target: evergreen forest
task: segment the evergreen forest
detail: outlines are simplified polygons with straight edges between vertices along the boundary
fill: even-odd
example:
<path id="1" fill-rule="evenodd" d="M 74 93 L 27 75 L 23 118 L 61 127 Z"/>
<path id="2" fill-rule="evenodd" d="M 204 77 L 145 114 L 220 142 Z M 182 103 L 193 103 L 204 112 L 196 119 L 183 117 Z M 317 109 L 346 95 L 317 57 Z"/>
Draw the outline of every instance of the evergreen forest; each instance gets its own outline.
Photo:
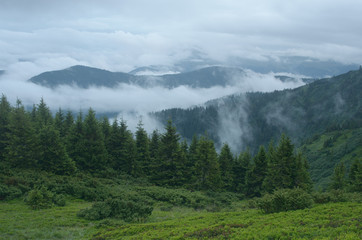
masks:
<path id="1" fill-rule="evenodd" d="M 296 148 L 290 138 L 284 133 L 266 146 L 261 145 L 254 154 L 248 149 L 241 149 L 238 154 L 233 153 L 228 143 L 223 143 L 219 151 L 208 134 L 196 135 L 189 142 L 181 137 L 170 118 L 163 129 L 147 133 L 140 120 L 136 132 L 129 131 L 126 121 L 114 119 L 112 123 L 107 117 L 97 118 L 94 110 L 90 109 L 85 113 L 64 112 L 61 108 L 53 115 L 43 98 L 29 112 L 19 99 L 13 107 L 3 94 L 0 104 L 0 206 L 11 214 L 30 211 L 55 211 L 59 209 L 68 209 L 73 215 L 62 215 L 66 221 L 76 222 L 80 225 L 98 221 L 98 227 L 86 227 L 82 236 L 76 236 L 76 230 L 70 230 L 66 233 L 62 230 L 56 233 L 34 233 L 30 239 L 43 239 L 56 238 L 55 235 L 72 239 L 108 239 L 123 238 L 119 230 L 150 222 L 162 222 L 161 213 L 172 213 L 174 217 L 164 216 L 168 220 L 191 217 L 195 214 L 246 211 L 258 209 L 258 214 L 276 214 L 280 212 L 311 208 L 316 204 L 325 204 L 349 201 L 361 203 L 362 179 L 362 161 L 359 157 L 347 168 L 341 163 L 335 166 L 327 192 L 315 191 L 310 174 L 309 162 L 300 150 Z M 227 223 L 223 225 L 218 225 L 180 233 L 184 238 L 199 239 L 214 238 L 227 240 L 234 230 L 248 226 Z M 1 215 L 2 227 L 0 232 L 2 237 L 9 239 L 22 239 L 20 230 L 12 229 L 5 219 L 11 215 Z M 146 239 L 136 234 L 146 232 L 138 229 L 132 237 Z M 352 236 L 360 236 L 361 232 L 357 227 Z M 106 235 L 110 226 L 114 235 Z M 362 207 L 353 205 L 360 213 Z M 342 229 L 350 224 L 340 223 Z M 29 207 L 20 211 L 24 205 Z M 25 230 L 25 235 L 32 234 Z M 23 226 L 30 224 L 28 220 Z M 170 238 L 157 236 L 162 239 Z"/>

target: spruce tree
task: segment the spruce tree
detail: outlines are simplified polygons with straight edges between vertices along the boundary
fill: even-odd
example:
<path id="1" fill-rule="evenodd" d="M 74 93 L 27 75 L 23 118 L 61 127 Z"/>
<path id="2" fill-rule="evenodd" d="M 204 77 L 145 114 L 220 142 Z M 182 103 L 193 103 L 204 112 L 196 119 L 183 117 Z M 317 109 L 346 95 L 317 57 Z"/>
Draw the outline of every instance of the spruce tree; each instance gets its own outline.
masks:
<path id="1" fill-rule="evenodd" d="M 222 186 L 220 171 L 218 160 L 218 156 L 215 149 L 213 141 L 204 136 L 202 136 L 198 143 L 198 146 L 197 150 L 195 167 L 196 179 L 195 185 L 198 190 L 219 190 Z"/>
<path id="2" fill-rule="evenodd" d="M 84 166 L 86 170 L 96 171 L 102 169 L 106 166 L 107 160 L 107 153 L 105 145 L 104 136 L 100 125 L 95 116 L 95 112 L 90 108 L 84 120 L 84 138 L 86 149 L 85 155 L 86 161 Z"/>
<path id="3" fill-rule="evenodd" d="M 75 124 L 70 128 L 69 133 L 67 137 L 67 141 L 66 148 L 70 158 L 75 162 L 78 169 L 84 170 L 88 169 L 87 164 L 87 149 L 85 135 L 83 120 L 83 116 L 82 112 L 79 112 Z"/>
<path id="4" fill-rule="evenodd" d="M 156 169 L 157 173 L 154 177 L 153 181 L 158 184 L 161 185 L 177 186 L 181 184 L 180 182 L 182 175 L 180 168 L 180 147 L 179 142 L 180 138 L 178 132 L 177 134 L 176 128 L 172 125 L 172 121 L 169 120 L 165 128 L 165 133 L 161 137 L 161 142 L 159 154 L 159 159 L 156 164 Z"/>
<path id="5" fill-rule="evenodd" d="M 148 176 L 150 172 L 150 156 L 149 145 L 149 141 L 147 133 L 143 127 L 142 121 L 139 121 L 135 135 L 136 135 L 136 139 L 137 159 L 137 163 L 140 167 L 140 174 Z"/>
<path id="6" fill-rule="evenodd" d="M 36 168 L 38 149 L 38 140 L 31 122 L 30 117 L 24 108 L 20 100 L 17 100 L 16 106 L 13 112 L 10 113 L 8 126 L 9 131 L 7 134 L 7 142 L 5 151 L 7 160 L 11 165 L 15 167 L 28 168 Z"/>
<path id="7" fill-rule="evenodd" d="M 157 168 L 158 168 L 157 164 L 159 160 L 160 152 L 160 133 L 157 131 L 159 130 L 154 130 L 151 135 L 151 137 L 149 141 L 150 143 L 149 149 L 150 155 L 150 164 L 149 179 L 152 181 L 157 175 Z"/>
<path id="8" fill-rule="evenodd" d="M 356 158 L 352 163 L 351 167 L 349 172 L 348 179 L 350 185 L 350 189 L 351 191 L 362 192 L 362 162 L 361 158 Z"/>
<path id="9" fill-rule="evenodd" d="M 59 133 L 51 124 L 42 128 L 39 133 L 39 150 L 38 167 L 44 170 L 58 174 L 65 174 L 69 175 L 73 173 L 76 169 L 75 164 L 69 157 L 66 151 L 65 147 L 61 141 Z"/>
<path id="10" fill-rule="evenodd" d="M 249 150 L 248 148 L 247 150 L 242 153 L 240 153 L 239 157 L 234 160 L 233 169 L 233 184 L 232 188 L 234 192 L 243 193 L 247 192 L 246 191 L 246 180 L 247 172 L 249 171 L 251 163 L 251 156 Z"/>
<path id="11" fill-rule="evenodd" d="M 335 165 L 333 176 L 332 174 L 331 179 L 330 188 L 334 190 L 343 190 L 346 186 L 346 170 L 345 166 L 343 162 L 341 162 Z"/>
<path id="12" fill-rule="evenodd" d="M 221 177 L 223 188 L 227 190 L 231 190 L 232 189 L 233 181 L 233 165 L 234 159 L 229 146 L 225 143 L 222 147 L 219 157 L 219 161 Z"/>
<path id="13" fill-rule="evenodd" d="M 262 195 L 263 191 L 263 183 L 266 176 L 267 170 L 267 157 L 266 152 L 264 146 L 260 146 L 259 150 L 257 154 L 253 159 L 253 163 L 250 168 L 251 169 L 247 172 L 246 181 L 246 195 L 249 197 L 259 197 Z"/>
<path id="14" fill-rule="evenodd" d="M 6 147 L 8 143 L 9 131 L 10 116 L 12 109 L 5 95 L 2 95 L 1 99 L 0 100 L 0 162 L 2 162 L 5 158 Z"/>

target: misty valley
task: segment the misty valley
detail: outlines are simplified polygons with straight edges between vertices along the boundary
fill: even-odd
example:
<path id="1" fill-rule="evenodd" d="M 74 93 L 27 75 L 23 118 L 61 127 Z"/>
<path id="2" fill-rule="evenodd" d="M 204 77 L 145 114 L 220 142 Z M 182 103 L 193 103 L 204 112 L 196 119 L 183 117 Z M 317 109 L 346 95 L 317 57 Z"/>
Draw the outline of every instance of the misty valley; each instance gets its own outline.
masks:
<path id="1" fill-rule="evenodd" d="M 50 105 L 44 97 L 32 105 L 18 97 L 14 103 L 4 92 L 0 102 L 0 237 L 6 239 L 318 239 L 322 238 L 345 239 L 361 239 L 362 192 L 362 68 L 328 78 L 313 78 L 292 74 L 261 74 L 241 68 L 209 67 L 186 72 L 158 75 L 141 75 L 148 69 L 142 68 L 129 73 L 119 73 L 82 66 L 76 66 L 62 70 L 42 73 L 26 81 L 55 94 L 68 92 L 70 102 L 61 100 L 57 108 L 53 98 Z M 97 97 L 91 100 L 95 108 L 79 102 L 70 108 L 71 102 L 81 99 L 70 95 L 77 92 L 85 94 L 111 93 L 106 107 L 103 102 L 97 103 Z M 176 102 L 204 93 L 209 96 L 179 105 L 161 105 L 156 108 L 136 105 L 148 101 L 157 106 L 157 95 L 161 93 L 160 101 Z M 117 96 L 128 93 L 146 93 L 145 100 L 139 102 Z"/>

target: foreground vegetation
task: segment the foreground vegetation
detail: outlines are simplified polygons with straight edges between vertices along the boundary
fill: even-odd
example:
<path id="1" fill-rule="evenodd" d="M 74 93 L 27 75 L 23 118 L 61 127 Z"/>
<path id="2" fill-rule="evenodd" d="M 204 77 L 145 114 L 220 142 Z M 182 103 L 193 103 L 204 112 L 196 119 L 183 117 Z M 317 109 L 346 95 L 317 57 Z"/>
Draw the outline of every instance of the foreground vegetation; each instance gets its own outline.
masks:
<path id="1" fill-rule="evenodd" d="M 204 210 L 195 210 L 184 207 L 174 207 L 166 210 L 162 207 L 156 207 L 146 223 L 127 223 L 119 219 L 111 219 L 92 221 L 75 216 L 78 210 L 91 206 L 89 202 L 75 200 L 69 201 L 66 206 L 39 210 L 35 212 L 21 201 L 17 200 L 8 202 L 0 202 L 0 239 L 123 239 L 361 239 L 362 235 L 361 225 L 362 219 L 362 204 L 349 202 L 320 204 L 308 209 L 276 213 L 266 215 L 255 209 L 242 209 L 246 205 L 240 204 L 232 211 L 208 212 Z"/>

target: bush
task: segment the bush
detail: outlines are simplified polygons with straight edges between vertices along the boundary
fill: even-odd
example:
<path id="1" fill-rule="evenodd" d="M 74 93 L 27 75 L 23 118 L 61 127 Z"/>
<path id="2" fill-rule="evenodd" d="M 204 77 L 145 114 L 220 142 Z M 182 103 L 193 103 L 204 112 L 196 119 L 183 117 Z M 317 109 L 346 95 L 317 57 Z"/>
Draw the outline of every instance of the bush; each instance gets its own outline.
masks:
<path id="1" fill-rule="evenodd" d="M 293 189 L 281 189 L 276 191 L 272 194 L 267 194 L 263 197 L 257 201 L 257 205 L 259 209 L 261 209 L 265 213 L 270 213 L 300 209 L 304 209 L 312 206 L 313 202 L 312 196 L 303 190 L 299 188 Z"/>
<path id="2" fill-rule="evenodd" d="M 21 190 L 13 186 L 9 186 L 0 184 L 0 200 L 9 200 L 14 199 L 19 197 L 23 194 Z"/>
<path id="3" fill-rule="evenodd" d="M 26 204 L 27 204 L 33 209 L 40 209 L 49 208 L 52 206 L 53 202 L 53 193 L 47 190 L 45 187 L 42 187 L 38 189 L 34 189 L 29 192 L 25 200 Z"/>
<path id="4" fill-rule="evenodd" d="M 144 202 L 140 201 L 137 202 L 132 200 L 124 200 L 116 198 L 108 199 L 103 202 L 98 202 L 94 204 L 91 208 L 80 210 L 76 216 L 81 217 L 91 220 L 100 220 L 105 218 L 112 217 L 119 218 L 125 221 L 131 222 L 132 221 L 142 221 L 152 214 L 153 208 L 152 206 Z"/>

